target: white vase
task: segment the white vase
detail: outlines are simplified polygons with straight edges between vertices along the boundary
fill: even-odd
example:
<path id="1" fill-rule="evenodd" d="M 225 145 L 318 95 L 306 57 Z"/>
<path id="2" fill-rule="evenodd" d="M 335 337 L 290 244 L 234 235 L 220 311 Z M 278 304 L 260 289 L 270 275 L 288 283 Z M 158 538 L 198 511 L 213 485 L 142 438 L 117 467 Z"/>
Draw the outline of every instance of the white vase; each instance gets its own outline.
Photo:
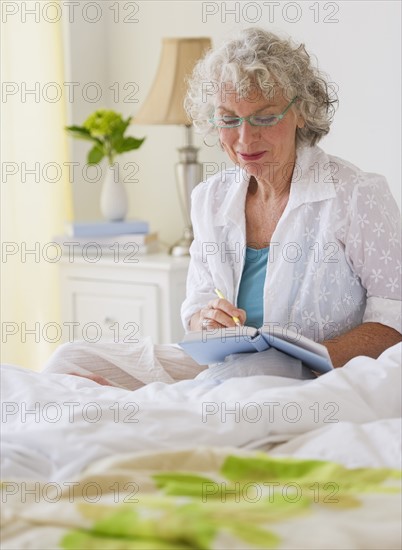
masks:
<path id="1" fill-rule="evenodd" d="M 100 206 L 101 212 L 104 218 L 105 218 L 109 221 L 119 221 L 124 220 L 128 209 L 128 199 L 126 190 L 123 183 L 119 179 L 116 172 L 112 167 L 108 166 L 106 172 L 101 191 Z"/>

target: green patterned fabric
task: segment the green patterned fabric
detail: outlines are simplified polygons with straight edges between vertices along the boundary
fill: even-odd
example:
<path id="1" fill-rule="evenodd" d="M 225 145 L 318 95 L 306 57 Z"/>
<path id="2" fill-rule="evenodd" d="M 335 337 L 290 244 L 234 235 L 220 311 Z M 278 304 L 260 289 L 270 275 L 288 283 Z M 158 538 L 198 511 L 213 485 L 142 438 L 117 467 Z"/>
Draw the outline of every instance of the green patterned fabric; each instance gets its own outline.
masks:
<path id="1" fill-rule="evenodd" d="M 331 521 L 336 521 L 336 514 L 368 506 L 365 496 L 380 494 L 399 498 L 401 473 L 395 470 L 366 468 L 348 469 L 338 464 L 316 460 L 301 460 L 286 458 L 273 458 L 261 453 L 254 453 L 249 456 L 226 455 L 216 470 L 195 472 L 192 468 L 143 473 L 134 501 L 103 504 L 81 502 L 77 504 L 79 513 L 91 524 L 88 528 L 72 529 L 63 536 L 60 544 L 65 550 L 98 549 L 158 549 L 281 548 L 285 541 L 282 535 L 284 525 L 291 529 L 293 521 L 313 517 L 316 522 L 326 515 L 327 510 L 332 511 Z"/>

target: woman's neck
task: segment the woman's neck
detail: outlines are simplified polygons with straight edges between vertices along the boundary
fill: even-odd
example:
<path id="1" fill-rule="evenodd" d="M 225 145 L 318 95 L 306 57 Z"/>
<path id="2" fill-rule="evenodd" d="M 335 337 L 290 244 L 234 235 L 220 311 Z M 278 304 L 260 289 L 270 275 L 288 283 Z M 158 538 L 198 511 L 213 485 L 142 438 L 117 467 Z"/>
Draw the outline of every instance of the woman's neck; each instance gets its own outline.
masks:
<path id="1" fill-rule="evenodd" d="M 254 176 L 252 176 L 249 183 L 248 194 L 258 201 L 264 203 L 268 203 L 279 204 L 284 201 L 287 201 L 290 191 L 290 182 L 283 181 L 277 185 L 273 184 L 269 181 L 260 179 L 257 180 Z"/>

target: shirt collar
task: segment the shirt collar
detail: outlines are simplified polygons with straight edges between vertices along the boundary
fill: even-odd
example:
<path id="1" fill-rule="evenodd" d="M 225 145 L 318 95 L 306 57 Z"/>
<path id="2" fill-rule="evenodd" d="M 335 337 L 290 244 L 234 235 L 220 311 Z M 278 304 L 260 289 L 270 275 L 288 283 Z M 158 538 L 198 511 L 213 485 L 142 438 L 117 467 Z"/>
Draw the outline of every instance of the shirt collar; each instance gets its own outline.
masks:
<path id="1" fill-rule="evenodd" d="M 307 203 L 317 202 L 335 197 L 336 193 L 334 185 L 334 175 L 336 178 L 336 166 L 332 166 L 329 158 L 323 150 L 316 146 L 311 147 L 305 146 L 297 149 L 295 167 L 293 173 L 289 198 L 288 205 L 289 210 L 297 207 L 302 204 Z"/>
<path id="2" fill-rule="evenodd" d="M 293 173 L 287 210 L 295 209 L 302 204 L 321 201 L 335 197 L 334 177 L 336 177 L 335 165 L 332 169 L 329 158 L 323 150 L 316 146 L 304 146 L 297 149 L 295 167 Z M 227 173 L 225 177 L 231 177 L 230 187 L 231 191 L 227 196 L 225 201 L 214 217 L 214 226 L 225 226 L 230 220 L 239 226 L 244 221 L 245 203 L 249 180 L 246 171 L 238 167 L 232 169 L 232 174 Z"/>
<path id="3" fill-rule="evenodd" d="M 225 197 L 225 201 L 215 215 L 214 224 L 216 226 L 224 226 L 230 221 L 231 221 L 238 225 L 244 220 L 246 193 L 247 194 L 249 179 L 245 170 L 242 170 L 238 165 L 225 176 L 233 178 L 229 185 L 230 191 Z"/>

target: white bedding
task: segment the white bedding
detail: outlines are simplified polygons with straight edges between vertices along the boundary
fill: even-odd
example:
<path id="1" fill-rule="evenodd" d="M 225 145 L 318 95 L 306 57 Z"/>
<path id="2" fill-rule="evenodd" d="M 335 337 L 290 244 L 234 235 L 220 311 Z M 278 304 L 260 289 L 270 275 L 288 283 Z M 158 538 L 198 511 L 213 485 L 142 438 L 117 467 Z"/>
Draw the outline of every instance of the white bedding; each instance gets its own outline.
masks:
<path id="1" fill-rule="evenodd" d="M 87 379 L 59 374 L 41 374 L 8 365 L 2 367 L 2 479 L 71 480 L 95 460 L 122 453 L 143 451 L 172 450 L 206 445 L 269 449 L 270 453 L 333 460 L 350 467 L 367 466 L 400 468 L 401 408 L 401 343 L 384 352 L 378 360 L 362 357 L 355 358 L 343 367 L 309 382 L 277 377 L 259 376 L 229 379 L 219 384 L 213 382 L 183 381 L 172 385 L 153 383 L 134 392 L 113 387 L 101 386 Z"/>
<path id="2" fill-rule="evenodd" d="M 87 379 L 61 374 L 40 374 L 11 366 L 2 368 L 2 477 L 3 481 L 2 548 L 9 550 L 23 549 L 158 548 L 254 549 L 258 548 L 350 550 L 400 549 L 402 543 L 400 533 L 400 485 L 395 469 L 401 468 L 401 344 L 388 350 L 377 360 L 359 356 L 343 367 L 310 382 L 271 376 L 256 376 L 229 379 L 219 384 L 213 381 L 183 381 L 172 385 L 156 382 L 134 391 L 99 385 Z M 297 485 L 309 502 L 308 507 L 297 512 L 296 504 L 287 504 L 287 514 L 275 518 L 275 511 L 284 507 L 275 492 L 275 504 L 212 500 L 202 505 L 195 481 L 195 494 L 183 497 L 192 474 L 226 483 L 222 468 L 228 459 L 261 460 L 276 461 L 286 474 L 280 486 Z M 305 478 L 305 462 L 294 467 L 287 457 L 335 462 L 350 468 L 367 468 L 336 473 L 338 466 L 330 462 L 309 462 L 324 467 L 323 474 L 313 473 Z M 159 475 L 185 480 L 182 493 L 170 494 L 154 482 Z M 101 501 L 88 502 L 83 489 L 94 484 L 101 489 Z M 215 530 L 210 544 L 199 544 L 196 538 L 209 529 Z M 308 492 L 320 478 L 320 502 Z M 326 504 L 327 493 L 336 487 L 336 504 Z M 138 502 L 130 505 L 132 486 L 138 489 Z M 276 467 L 267 466 L 265 472 L 270 480 Z M 70 491 L 72 484 L 78 488 L 71 499 Z M 251 449 L 262 449 L 269 454 L 257 454 Z M 263 477 L 258 479 L 258 487 L 266 486 Z"/>

